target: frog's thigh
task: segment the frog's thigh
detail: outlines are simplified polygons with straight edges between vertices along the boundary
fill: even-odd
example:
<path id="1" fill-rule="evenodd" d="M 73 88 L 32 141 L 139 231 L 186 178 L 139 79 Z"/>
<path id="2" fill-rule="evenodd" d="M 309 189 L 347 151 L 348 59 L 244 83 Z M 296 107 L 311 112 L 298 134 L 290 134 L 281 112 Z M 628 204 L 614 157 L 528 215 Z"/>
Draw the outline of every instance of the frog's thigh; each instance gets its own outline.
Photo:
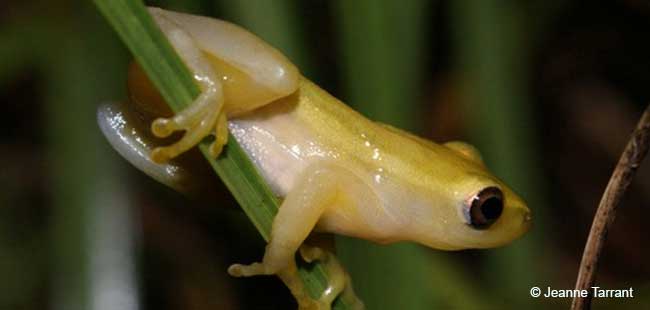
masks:
<path id="1" fill-rule="evenodd" d="M 193 38 L 183 29 L 170 20 L 161 15 L 154 14 L 156 21 L 165 34 L 176 51 L 192 73 L 202 92 L 191 104 L 171 118 L 159 118 L 153 122 L 151 130 L 157 137 L 166 137 L 179 130 L 185 130 L 185 135 L 177 142 L 169 146 L 154 149 L 150 157 L 156 162 L 164 162 L 186 151 L 198 143 L 217 128 L 224 127 L 216 122 L 226 123 L 225 117 L 220 117 L 223 111 L 224 101 L 224 95 L 222 86 L 210 63 L 206 60 Z M 211 150 L 220 150 L 225 140 L 222 136 L 215 140 L 216 145 L 211 146 Z"/>

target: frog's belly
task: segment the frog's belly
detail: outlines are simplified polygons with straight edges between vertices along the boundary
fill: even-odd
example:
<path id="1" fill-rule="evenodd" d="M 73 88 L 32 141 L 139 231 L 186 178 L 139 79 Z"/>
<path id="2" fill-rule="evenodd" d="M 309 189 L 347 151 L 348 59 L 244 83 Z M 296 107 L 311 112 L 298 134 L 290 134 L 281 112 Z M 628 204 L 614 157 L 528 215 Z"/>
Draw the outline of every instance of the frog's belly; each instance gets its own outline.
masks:
<path id="1" fill-rule="evenodd" d="M 274 193 L 279 196 L 285 196 L 294 184 L 305 168 L 315 161 L 330 157 L 335 159 L 336 153 L 320 144 L 316 133 L 306 128 L 290 113 L 266 114 L 257 114 L 235 119 L 229 121 L 229 130 L 249 156 Z"/>

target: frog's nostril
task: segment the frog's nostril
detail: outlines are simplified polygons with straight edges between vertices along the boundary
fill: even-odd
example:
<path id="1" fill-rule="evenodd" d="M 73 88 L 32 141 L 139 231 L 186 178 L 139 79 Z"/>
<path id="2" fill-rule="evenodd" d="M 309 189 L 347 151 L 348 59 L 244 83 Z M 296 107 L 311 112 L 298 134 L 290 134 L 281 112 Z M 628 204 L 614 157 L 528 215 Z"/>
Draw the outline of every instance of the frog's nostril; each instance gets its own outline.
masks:
<path id="1" fill-rule="evenodd" d="M 532 224 L 532 215 L 529 209 L 524 209 L 522 213 L 522 226 L 525 232 L 531 228 Z"/>

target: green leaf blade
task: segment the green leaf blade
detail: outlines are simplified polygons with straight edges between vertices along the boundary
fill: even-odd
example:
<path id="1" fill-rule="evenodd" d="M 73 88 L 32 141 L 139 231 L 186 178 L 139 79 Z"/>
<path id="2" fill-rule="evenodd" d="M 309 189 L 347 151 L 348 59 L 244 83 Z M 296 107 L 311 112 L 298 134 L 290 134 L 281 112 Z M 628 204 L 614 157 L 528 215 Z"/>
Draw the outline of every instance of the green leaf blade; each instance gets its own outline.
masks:
<path id="1" fill-rule="evenodd" d="M 191 75 L 166 38 L 156 25 L 141 1 L 133 0 L 94 0 L 96 5 L 119 35 L 163 97 L 174 111 L 183 110 L 200 92 Z M 201 143 L 200 148 L 205 157 L 235 198 L 265 240 L 269 240 L 273 219 L 279 207 L 279 202 L 257 171 L 233 136 L 229 135 L 228 142 L 218 160 L 210 157 L 208 150 L 209 144 L 205 142 Z M 308 292 L 313 297 L 320 296 L 327 286 L 328 279 L 323 267 L 317 263 L 310 268 L 299 267 L 299 272 Z M 352 309 L 351 305 L 339 298 L 333 303 L 333 309 Z"/>

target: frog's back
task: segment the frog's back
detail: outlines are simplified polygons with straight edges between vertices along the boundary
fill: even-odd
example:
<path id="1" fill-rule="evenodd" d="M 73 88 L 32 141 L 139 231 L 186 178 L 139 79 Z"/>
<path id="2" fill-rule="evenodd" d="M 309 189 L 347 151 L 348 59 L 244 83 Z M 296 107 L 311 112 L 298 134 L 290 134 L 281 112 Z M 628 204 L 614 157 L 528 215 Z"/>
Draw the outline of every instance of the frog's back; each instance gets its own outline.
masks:
<path id="1" fill-rule="evenodd" d="M 411 181 L 416 180 L 427 181 L 418 176 L 427 174 L 433 159 L 450 151 L 446 148 L 385 125 L 368 120 L 307 80 L 303 80 L 298 92 L 291 96 L 277 101 L 242 117 L 229 121 L 230 130 L 248 154 L 277 195 L 284 196 L 293 186 L 295 180 L 305 168 L 316 161 L 325 160 L 334 161 L 358 173 L 366 172 L 375 181 L 387 176 Z"/>

